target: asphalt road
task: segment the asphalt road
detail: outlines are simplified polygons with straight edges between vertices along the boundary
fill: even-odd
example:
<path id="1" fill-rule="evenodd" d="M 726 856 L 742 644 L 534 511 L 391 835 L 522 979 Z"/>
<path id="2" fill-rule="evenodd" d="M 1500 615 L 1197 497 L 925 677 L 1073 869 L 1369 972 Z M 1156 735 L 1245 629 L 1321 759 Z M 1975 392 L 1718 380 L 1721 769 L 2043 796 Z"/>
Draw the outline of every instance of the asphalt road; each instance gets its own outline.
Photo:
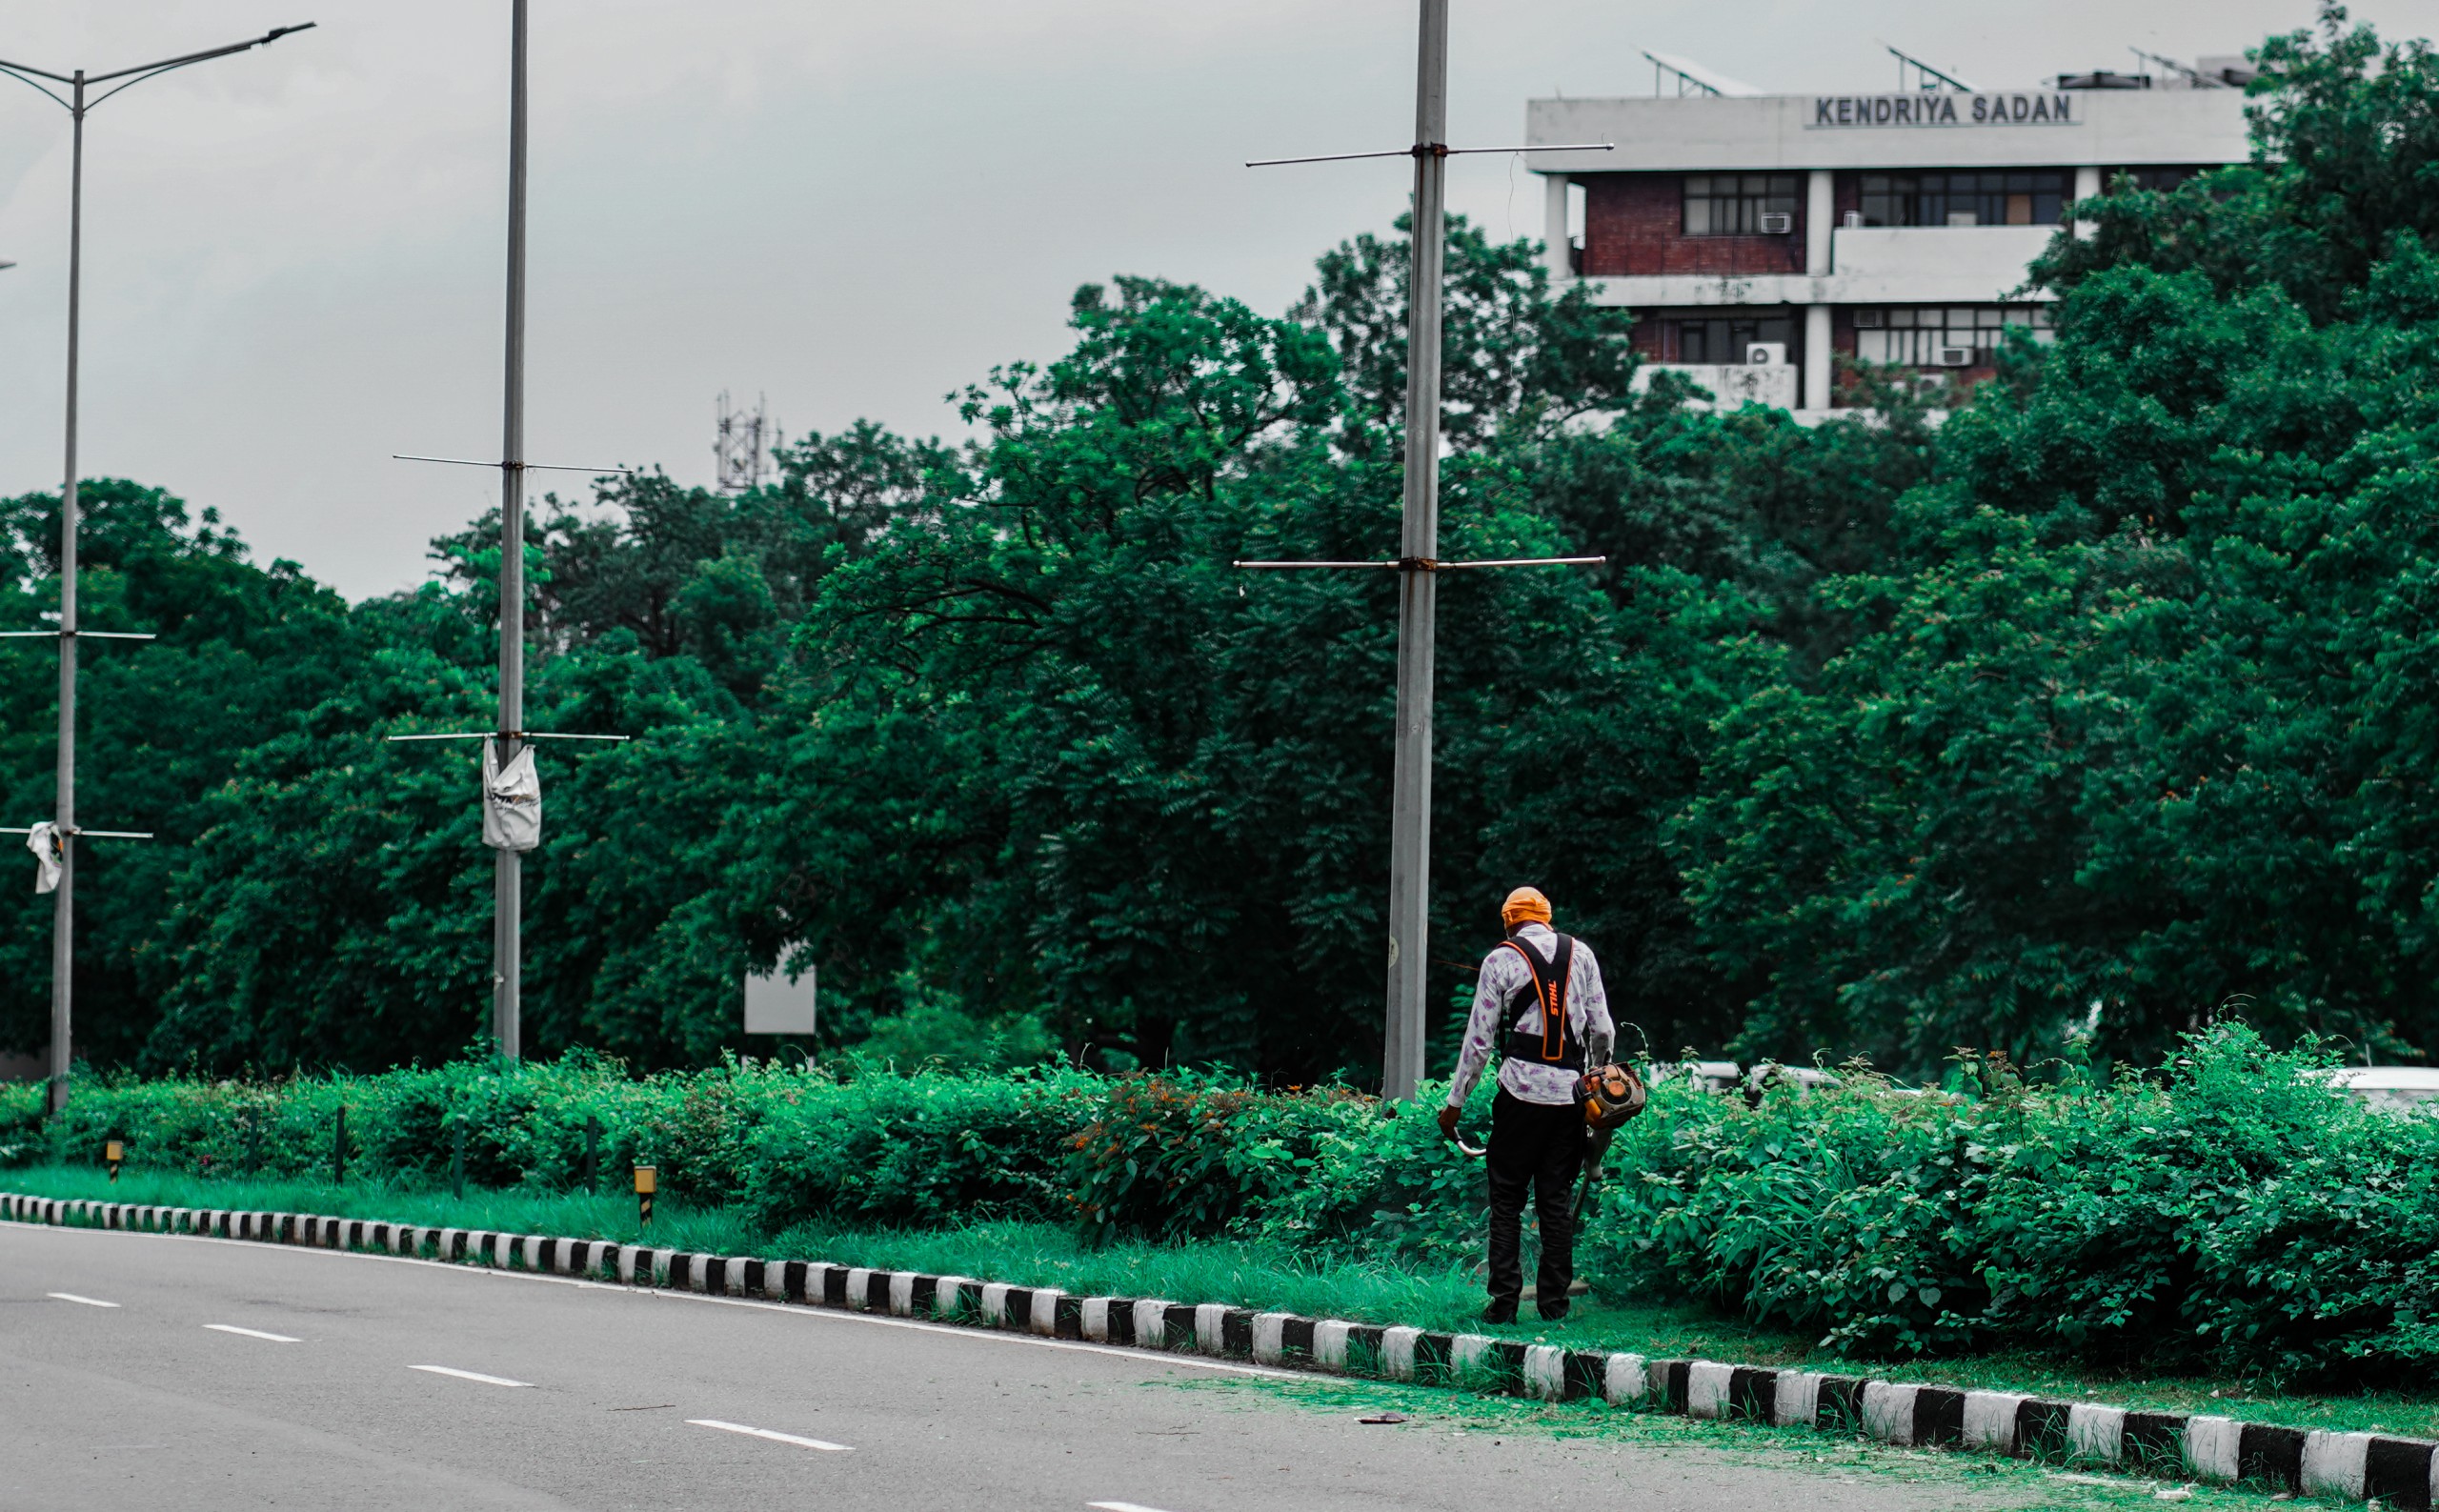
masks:
<path id="1" fill-rule="evenodd" d="M 1247 1367 L 810 1309 L 707 1299 L 427 1263 L 203 1240 L 0 1224 L 0 1507 L 782 1508 L 1220 1512 L 1555 1507 L 1660 1512 L 1802 1503 L 1807 1512 L 1960 1504 L 1956 1483 L 1911 1485 L 1883 1474 L 1842 1480 L 1795 1461 L 1604 1435 L 1452 1433 L 1447 1421 L 1368 1427 L 1342 1402 L 1300 1402 Z"/>

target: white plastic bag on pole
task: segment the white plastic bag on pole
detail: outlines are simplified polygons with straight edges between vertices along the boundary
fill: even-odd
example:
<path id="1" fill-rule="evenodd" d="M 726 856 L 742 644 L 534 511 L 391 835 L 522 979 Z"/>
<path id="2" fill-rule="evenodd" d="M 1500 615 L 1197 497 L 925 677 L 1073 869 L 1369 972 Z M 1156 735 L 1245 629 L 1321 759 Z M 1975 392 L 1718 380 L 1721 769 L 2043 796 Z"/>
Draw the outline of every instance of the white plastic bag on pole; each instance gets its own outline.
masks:
<path id="1" fill-rule="evenodd" d="M 494 738 L 487 736 L 484 741 L 484 842 L 490 847 L 519 852 L 531 851 L 538 845 L 541 821 L 541 799 L 533 744 L 525 744 L 503 769 L 498 762 Z"/>
<path id="2" fill-rule="evenodd" d="M 38 894 L 53 893 L 60 883 L 63 870 L 59 834 L 56 824 L 50 821 L 42 821 L 31 827 L 26 845 L 37 857 L 38 869 L 34 891 Z"/>

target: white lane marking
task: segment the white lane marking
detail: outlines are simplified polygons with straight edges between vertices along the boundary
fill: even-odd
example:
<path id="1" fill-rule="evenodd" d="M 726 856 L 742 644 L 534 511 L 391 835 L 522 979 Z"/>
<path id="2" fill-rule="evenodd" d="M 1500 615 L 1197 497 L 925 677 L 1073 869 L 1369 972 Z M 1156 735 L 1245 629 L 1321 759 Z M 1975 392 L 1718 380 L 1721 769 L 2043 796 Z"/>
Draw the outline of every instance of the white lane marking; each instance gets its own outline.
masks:
<path id="1" fill-rule="evenodd" d="M 1325 1372 L 1286 1370 L 1237 1363 L 1183 1353 L 1106 1345 L 829 1308 L 643 1287 L 574 1277 L 505 1270 L 378 1253 L 279 1245 L 203 1235 L 73 1228 L 24 1220 L 6 1224 L 5 1233 L 32 1232 L 71 1240 L 106 1233 L 118 1239 L 234 1247 L 336 1262 L 373 1262 L 444 1270 L 455 1275 L 510 1282 L 544 1284 L 614 1293 L 631 1297 L 767 1311 L 807 1320 L 919 1331 L 963 1340 L 1085 1353 L 1209 1372 L 1309 1383 L 1345 1378 Z"/>
<path id="2" fill-rule="evenodd" d="M 211 1323 L 202 1326 L 206 1329 L 270 1341 L 291 1343 L 302 1341 L 297 1338 L 228 1324 Z"/>
<path id="3" fill-rule="evenodd" d="M 744 1435 L 816 1450 L 835 1452 L 849 1452 L 850 1446 L 717 1420 L 685 1420 L 688 1424 Z"/>
<path id="4" fill-rule="evenodd" d="M 1085 1503 L 1088 1508 L 1101 1509 L 1101 1512 L 1160 1512 L 1162 1510 L 1126 1502 L 1108 1501 Z"/>
<path id="5" fill-rule="evenodd" d="M 50 1292 L 46 1295 L 50 1298 L 99 1308 L 118 1308 L 120 1304 L 113 1302 L 64 1292 Z"/>
<path id="6" fill-rule="evenodd" d="M 457 1379 L 507 1387 L 529 1387 L 531 1383 L 492 1375 L 430 1364 L 420 1364 L 407 1367 L 413 1370 Z"/>

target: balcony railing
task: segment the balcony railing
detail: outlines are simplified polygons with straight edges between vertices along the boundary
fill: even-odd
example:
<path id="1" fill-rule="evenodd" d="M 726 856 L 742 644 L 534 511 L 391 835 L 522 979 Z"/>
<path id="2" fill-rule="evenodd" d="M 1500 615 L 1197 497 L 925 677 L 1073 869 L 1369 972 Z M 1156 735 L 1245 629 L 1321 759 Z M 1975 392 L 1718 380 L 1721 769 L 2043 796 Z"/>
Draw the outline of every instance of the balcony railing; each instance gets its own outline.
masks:
<path id="1" fill-rule="evenodd" d="M 1663 372 L 1683 375 L 1709 393 L 1719 407 L 1733 409 L 1750 402 L 1792 411 L 1798 404 L 1798 369 L 1791 363 L 1759 364 L 1672 364 L 1647 363 L 1638 370 L 1634 386 L 1637 393 L 1647 388 L 1655 375 Z"/>

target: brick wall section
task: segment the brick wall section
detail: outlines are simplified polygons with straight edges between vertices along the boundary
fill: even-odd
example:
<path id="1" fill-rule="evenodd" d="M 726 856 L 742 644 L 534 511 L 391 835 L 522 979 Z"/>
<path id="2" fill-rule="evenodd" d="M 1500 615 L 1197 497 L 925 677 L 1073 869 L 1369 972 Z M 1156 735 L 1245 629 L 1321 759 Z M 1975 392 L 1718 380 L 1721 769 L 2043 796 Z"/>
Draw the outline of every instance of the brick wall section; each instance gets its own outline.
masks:
<path id="1" fill-rule="evenodd" d="M 1835 306 L 1832 312 L 1831 348 L 1837 375 L 1833 382 L 1833 407 L 1847 407 L 1858 402 L 1848 364 L 1854 360 L 1859 348 L 1852 306 Z M 1972 390 L 1998 374 L 1994 364 L 1954 369 L 1915 369 L 1921 373 L 1945 374 L 1950 383 L 1949 395 L 1940 402 L 1949 407 L 1960 406 L 1968 400 Z"/>
<path id="2" fill-rule="evenodd" d="M 1683 236 L 1683 174 L 1671 173 L 1585 174 L 1585 224 L 1582 272 L 1588 276 L 1675 274 L 1801 274 L 1804 270 L 1804 200 L 1800 174 L 1791 233 L 1784 236 Z"/>

